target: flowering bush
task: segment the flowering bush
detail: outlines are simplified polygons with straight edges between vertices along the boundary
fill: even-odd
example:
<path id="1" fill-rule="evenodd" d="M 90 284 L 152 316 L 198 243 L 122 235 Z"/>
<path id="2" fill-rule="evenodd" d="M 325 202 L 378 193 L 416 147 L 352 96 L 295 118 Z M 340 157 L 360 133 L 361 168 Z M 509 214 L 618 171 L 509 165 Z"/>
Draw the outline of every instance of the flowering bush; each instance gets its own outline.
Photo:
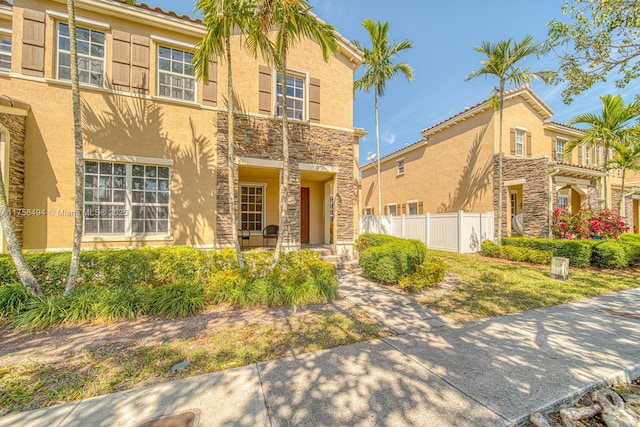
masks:
<path id="1" fill-rule="evenodd" d="M 609 209 L 603 209 L 597 212 L 587 209 L 582 209 L 574 215 L 561 208 L 554 209 L 552 220 L 552 229 L 554 237 L 564 239 L 612 238 L 618 239 L 620 235 L 630 229 L 625 223 L 623 217 L 619 215 L 617 211 Z"/>

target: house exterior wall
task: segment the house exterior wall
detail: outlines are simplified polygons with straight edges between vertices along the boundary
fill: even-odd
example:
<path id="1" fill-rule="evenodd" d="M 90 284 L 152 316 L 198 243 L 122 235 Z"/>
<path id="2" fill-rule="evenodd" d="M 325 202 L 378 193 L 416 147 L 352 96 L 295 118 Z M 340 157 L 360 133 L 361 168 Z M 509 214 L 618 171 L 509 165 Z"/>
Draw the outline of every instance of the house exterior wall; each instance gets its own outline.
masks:
<path id="1" fill-rule="evenodd" d="M 199 23 L 117 3 L 99 3 L 80 0 L 77 4 L 78 26 L 95 29 L 105 34 L 104 87 L 81 85 L 85 159 L 165 165 L 171 169 L 170 223 L 167 235 L 84 235 L 84 248 L 179 244 L 207 247 L 228 245 L 229 226 L 226 181 L 226 119 L 227 71 L 225 62 L 211 63 L 209 86 L 197 80 L 195 103 L 161 97 L 158 88 L 158 46 L 190 51 L 204 33 Z M 0 93 L 22 100 L 32 107 L 26 120 L 24 208 L 45 210 L 48 215 L 24 217 L 24 248 L 35 250 L 69 249 L 72 242 L 74 199 L 74 155 L 70 83 L 57 78 L 58 22 L 66 22 L 66 4 L 54 1 L 16 0 L 12 9 L 13 19 L 5 25 L 12 27 L 12 72 L 0 74 Z M 340 170 L 336 175 L 341 197 L 338 212 L 338 236 L 345 241 L 353 241 L 355 195 L 357 191 L 357 139 L 353 127 L 352 81 L 358 54 L 350 61 L 344 52 L 324 62 L 320 47 L 313 41 L 304 40 L 293 47 L 289 55 L 289 68 L 305 80 L 305 117 L 303 122 L 292 121 L 293 176 L 290 185 L 290 218 L 296 218 L 290 225 L 289 239 L 299 244 L 299 162 L 327 165 Z M 260 106 L 260 69 L 266 65 L 262 59 L 255 59 L 233 40 L 234 81 L 241 123 L 259 123 L 255 141 L 267 141 L 274 149 L 264 153 L 259 145 L 248 145 L 241 155 L 275 160 L 281 141 L 275 114 L 275 72 L 271 68 L 270 112 Z M 22 33 L 32 18 L 43 28 L 42 72 L 27 70 L 24 65 L 34 51 Z M 123 41 L 130 50 L 131 58 L 123 75 L 118 74 L 120 57 L 115 45 Z M 312 238 L 324 235 L 324 225 L 312 221 Z M 277 223 L 277 205 L 271 205 L 267 214 L 268 223 Z M 269 196 L 278 196 L 279 182 L 268 184 Z M 135 64 L 136 58 L 143 58 L 148 57 L 146 64 Z M 310 102 L 315 103 L 315 111 L 311 112 Z"/>

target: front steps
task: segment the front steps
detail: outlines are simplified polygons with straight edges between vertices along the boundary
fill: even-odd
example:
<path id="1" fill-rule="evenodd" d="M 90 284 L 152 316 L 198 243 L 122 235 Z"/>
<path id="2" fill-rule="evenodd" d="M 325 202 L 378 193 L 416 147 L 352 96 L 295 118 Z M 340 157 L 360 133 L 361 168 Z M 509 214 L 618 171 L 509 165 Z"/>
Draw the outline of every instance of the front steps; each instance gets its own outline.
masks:
<path id="1" fill-rule="evenodd" d="M 310 249 L 320 254 L 320 259 L 324 260 L 331 263 L 335 266 L 337 271 L 356 272 L 360 272 L 361 270 L 357 260 L 350 260 L 348 256 L 344 255 L 336 255 L 332 245 L 310 245 L 308 246 L 303 246 L 304 249 Z"/>

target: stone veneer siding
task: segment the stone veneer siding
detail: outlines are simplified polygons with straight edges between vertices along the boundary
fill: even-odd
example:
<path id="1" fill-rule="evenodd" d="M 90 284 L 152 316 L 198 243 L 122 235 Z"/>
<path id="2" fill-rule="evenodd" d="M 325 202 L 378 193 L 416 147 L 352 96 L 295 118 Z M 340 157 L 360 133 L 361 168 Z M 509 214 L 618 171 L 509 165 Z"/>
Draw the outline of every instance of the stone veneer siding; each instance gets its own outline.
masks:
<path id="1" fill-rule="evenodd" d="M 15 233 L 21 246 L 23 242 L 24 216 L 16 214 L 20 210 L 24 208 L 24 151 L 26 132 L 26 117 L 9 114 L 0 114 L 0 122 L 9 132 L 9 142 L 10 146 L 9 159 L 10 159 L 8 177 L 9 177 L 8 194 L 8 208 L 12 214 L 11 217 Z M 1 166 L 6 167 L 6 165 Z"/>
<path id="2" fill-rule="evenodd" d="M 524 237 L 548 237 L 549 230 L 548 217 L 549 184 L 548 177 L 548 158 L 520 158 L 503 156 L 503 182 L 525 178 L 526 181 L 523 185 L 523 211 Z M 495 155 L 493 163 L 494 169 L 494 186 L 493 190 L 494 198 L 494 212 L 498 212 L 499 171 L 498 164 L 498 155 Z M 504 186 L 503 191 L 503 205 L 502 226 L 503 236 L 508 236 L 507 223 L 508 187 Z M 498 222 L 498 215 L 495 214 L 495 231 L 497 236 Z"/>
<path id="3" fill-rule="evenodd" d="M 627 197 L 625 201 L 625 222 L 627 226 L 629 226 L 630 230 L 633 230 L 634 223 L 633 200 L 631 197 Z M 619 209 L 621 195 L 621 191 L 613 190 L 612 193 L 612 202 L 611 209 L 618 211 Z M 631 187 L 627 187 L 624 191 L 628 193 Z"/>
<path id="4" fill-rule="evenodd" d="M 352 132 L 329 129 L 301 123 L 289 122 L 290 175 L 288 209 L 289 224 L 284 231 L 284 246 L 300 246 L 300 187 L 301 181 L 299 163 L 309 163 L 327 166 L 337 166 L 339 170 L 335 177 L 336 197 L 334 203 L 334 210 L 337 229 L 337 242 L 354 242 L 353 218 L 358 196 L 358 184 L 355 178 L 354 139 Z M 260 118 L 237 114 L 235 123 L 236 156 L 278 161 L 282 161 L 282 125 L 279 119 Z M 229 219 L 227 149 L 227 114 L 220 111 L 217 115 L 218 134 L 217 139 L 217 220 L 216 244 L 220 247 L 232 245 L 232 229 Z"/>

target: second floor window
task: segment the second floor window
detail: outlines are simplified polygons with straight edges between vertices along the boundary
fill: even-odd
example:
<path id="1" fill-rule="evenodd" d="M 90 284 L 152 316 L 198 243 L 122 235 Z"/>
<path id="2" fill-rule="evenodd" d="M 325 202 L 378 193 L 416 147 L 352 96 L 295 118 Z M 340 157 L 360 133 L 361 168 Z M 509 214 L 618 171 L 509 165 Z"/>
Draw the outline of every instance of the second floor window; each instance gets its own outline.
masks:
<path id="1" fill-rule="evenodd" d="M 404 173 L 405 163 L 404 165 L 404 160 L 398 160 L 397 163 L 397 175 L 403 175 Z"/>
<path id="2" fill-rule="evenodd" d="M 76 33 L 78 58 L 78 70 L 80 83 L 90 84 L 94 86 L 103 87 L 104 83 L 105 43 L 105 33 L 80 27 L 77 27 Z M 71 75 L 70 42 L 69 27 L 66 23 L 59 23 L 58 30 L 58 78 L 62 80 L 71 80 Z"/>
<path id="3" fill-rule="evenodd" d="M 287 105 L 286 109 L 288 118 L 304 121 L 305 89 L 305 82 L 304 78 L 292 75 L 287 75 L 286 83 Z M 282 109 L 283 87 L 282 74 L 278 73 L 277 76 L 276 89 L 277 97 L 276 101 L 277 107 L 276 116 L 282 116 Z"/>
<path id="4" fill-rule="evenodd" d="M 158 94 L 162 97 L 195 102 L 196 98 L 195 94 L 196 84 L 193 67 L 191 63 L 193 59 L 193 54 L 181 50 L 160 46 L 158 49 Z"/>
<path id="5" fill-rule="evenodd" d="M 584 153 L 584 164 L 586 165 L 590 165 L 590 149 L 586 147 L 585 146 Z"/>
<path id="6" fill-rule="evenodd" d="M 0 37 L 0 70 L 9 71 L 11 70 L 11 55 L 12 49 L 11 42 L 11 38 L 7 37 Z"/>
<path id="7" fill-rule="evenodd" d="M 524 154 L 525 131 L 521 130 L 516 130 L 516 155 L 519 156 L 523 156 Z"/>
<path id="8" fill-rule="evenodd" d="M 564 162 L 564 158 L 565 146 L 566 141 L 558 139 L 556 143 L 556 161 L 561 163 Z"/>

